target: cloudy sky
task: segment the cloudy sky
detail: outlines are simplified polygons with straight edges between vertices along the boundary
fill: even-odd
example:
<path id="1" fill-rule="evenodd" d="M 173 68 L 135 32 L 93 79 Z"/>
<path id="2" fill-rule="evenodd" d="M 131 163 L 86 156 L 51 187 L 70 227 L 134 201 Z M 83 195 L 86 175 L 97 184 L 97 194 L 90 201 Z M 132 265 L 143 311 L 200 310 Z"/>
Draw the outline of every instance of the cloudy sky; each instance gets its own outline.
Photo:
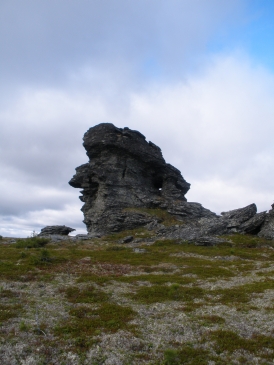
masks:
<path id="1" fill-rule="evenodd" d="M 25 237 L 47 225 L 64 224 L 77 229 L 76 233 L 85 233 L 78 190 L 67 185 L 76 167 L 88 161 L 82 146 L 82 137 L 88 128 L 102 122 L 110 122 L 119 127 L 127 127 L 138 130 L 150 140 L 161 147 L 165 160 L 178 168 L 192 187 L 187 195 L 188 201 L 195 201 L 218 213 L 256 202 L 259 211 L 268 210 L 274 198 L 274 46 L 274 0 L 43 0 L 0 0 L 0 234 L 6 236 Z"/>

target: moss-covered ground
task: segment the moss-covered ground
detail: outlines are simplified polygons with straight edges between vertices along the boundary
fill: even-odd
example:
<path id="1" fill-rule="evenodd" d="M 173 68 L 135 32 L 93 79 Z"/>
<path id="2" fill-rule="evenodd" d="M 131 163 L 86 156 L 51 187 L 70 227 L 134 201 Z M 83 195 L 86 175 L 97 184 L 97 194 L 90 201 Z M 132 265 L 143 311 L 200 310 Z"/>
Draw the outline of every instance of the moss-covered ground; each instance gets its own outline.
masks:
<path id="1" fill-rule="evenodd" d="M 235 235 L 227 237 L 228 243 L 212 247 L 202 247 L 177 240 L 151 240 L 152 232 L 140 229 L 85 241 L 65 241 L 53 243 L 35 238 L 18 240 L 15 244 L 4 238 L 0 242 L 0 363 L 4 365 L 54 365 L 106 364 L 120 365 L 141 364 L 160 365 L 187 364 L 191 365 L 256 364 L 274 364 L 274 242 L 247 235 Z M 128 234 L 138 238 L 137 243 L 121 244 L 120 240 Z"/>

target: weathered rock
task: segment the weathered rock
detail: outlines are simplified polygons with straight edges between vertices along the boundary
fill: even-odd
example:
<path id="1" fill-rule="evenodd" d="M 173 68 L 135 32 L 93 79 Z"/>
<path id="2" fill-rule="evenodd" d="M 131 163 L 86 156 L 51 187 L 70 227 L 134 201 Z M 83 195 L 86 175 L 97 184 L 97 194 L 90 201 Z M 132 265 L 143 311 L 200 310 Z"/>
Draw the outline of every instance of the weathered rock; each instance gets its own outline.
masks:
<path id="1" fill-rule="evenodd" d="M 147 142 L 142 134 L 128 128 L 117 128 L 113 124 L 103 123 L 89 129 L 84 136 L 84 146 L 90 161 L 76 169 L 76 173 L 69 183 L 73 187 L 82 189 L 80 198 L 84 203 L 82 209 L 89 236 L 103 235 L 109 233 L 132 229 L 143 226 L 150 230 L 155 231 L 158 237 L 163 237 L 187 240 L 196 240 L 202 237 L 214 237 L 235 232 L 256 234 L 261 231 L 261 236 L 274 238 L 274 213 L 267 214 L 264 212 L 257 214 L 257 208 L 255 204 L 251 204 L 246 207 L 225 212 L 218 216 L 198 203 L 187 202 L 185 196 L 191 185 L 185 181 L 179 170 L 165 162 L 159 147 L 151 142 Z M 162 224 L 161 214 L 155 214 L 155 209 L 164 211 L 183 224 L 177 224 L 167 227 Z"/>
<path id="2" fill-rule="evenodd" d="M 152 226 L 154 230 L 156 229 L 159 236 L 164 236 L 176 239 L 181 239 L 191 241 L 196 240 L 201 237 L 209 237 L 234 233 L 242 233 L 257 234 L 259 231 L 266 217 L 266 213 L 264 212 L 256 214 L 257 209 L 255 204 L 251 204 L 246 207 L 227 212 L 222 213 L 222 216 L 216 216 L 206 215 L 203 218 L 189 219 L 190 216 L 185 220 L 183 225 L 168 227 L 163 227 L 162 225 L 158 225 L 158 231 L 156 225 Z"/>
<path id="3" fill-rule="evenodd" d="M 122 242 L 123 244 L 132 242 L 134 238 L 133 236 L 128 236 L 124 238 L 121 240 L 121 244 Z"/>
<path id="4" fill-rule="evenodd" d="M 239 226 L 238 231 L 241 232 L 249 234 L 255 234 L 259 233 L 265 220 L 267 216 L 267 214 L 266 212 L 262 212 L 256 214 L 251 218 L 243 223 Z"/>
<path id="5" fill-rule="evenodd" d="M 266 214 L 264 222 L 260 231 L 258 234 L 259 237 L 262 237 L 268 239 L 274 239 L 274 204 L 272 204 L 272 209 Z"/>
<path id="6" fill-rule="evenodd" d="M 253 217 L 256 213 L 257 212 L 257 208 L 255 204 L 254 203 L 242 208 L 241 208 L 233 210 L 226 212 L 222 212 L 221 214 L 224 218 L 229 220 L 230 222 L 230 227 L 232 228 L 233 226 L 237 227 L 237 226 Z"/>
<path id="7" fill-rule="evenodd" d="M 68 227 L 64 225 L 62 226 L 57 225 L 53 226 L 47 226 L 41 229 L 40 235 L 39 233 L 38 236 L 49 236 L 54 235 L 67 236 L 70 232 L 75 231 L 75 229 Z"/>
<path id="8" fill-rule="evenodd" d="M 191 185 L 185 181 L 179 170 L 165 162 L 159 147 L 151 142 L 147 142 L 142 134 L 128 128 L 118 128 L 108 123 L 103 123 L 89 129 L 84 136 L 84 146 L 89 158 L 89 162 L 77 168 L 75 174 L 69 183 L 73 187 L 83 189 L 80 199 L 85 203 L 82 209 L 88 232 L 93 233 L 108 233 L 131 229 L 154 222 L 156 218 L 151 216 L 145 209 L 157 208 L 166 210 L 179 219 L 188 216 L 194 217 L 215 216 L 215 214 L 204 208 L 199 203 L 187 203 L 185 196 Z"/>

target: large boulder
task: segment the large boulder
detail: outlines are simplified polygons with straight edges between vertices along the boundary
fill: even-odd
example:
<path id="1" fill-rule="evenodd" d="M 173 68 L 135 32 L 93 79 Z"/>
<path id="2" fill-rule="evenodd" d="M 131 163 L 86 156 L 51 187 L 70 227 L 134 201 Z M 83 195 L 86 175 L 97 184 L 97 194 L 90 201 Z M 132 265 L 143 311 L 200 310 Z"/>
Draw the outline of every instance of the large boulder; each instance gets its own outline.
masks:
<path id="1" fill-rule="evenodd" d="M 182 176 L 179 170 L 165 162 L 160 148 L 151 142 L 147 142 L 145 137 L 140 132 L 124 128 L 118 128 L 109 123 L 103 123 L 89 129 L 85 134 L 83 139 L 89 162 L 76 168 L 76 173 L 68 183 L 73 187 L 82 189 L 80 198 L 84 203 L 82 210 L 84 214 L 84 222 L 89 233 L 107 233 L 130 229 L 148 224 L 156 220 L 149 213 L 149 209 L 164 209 L 179 219 L 189 216 L 193 217 L 216 216 L 215 214 L 204 208 L 199 203 L 187 203 L 185 195 L 191 186 Z"/>
<path id="2" fill-rule="evenodd" d="M 38 236 L 47 236 L 56 235 L 67 236 L 70 232 L 75 231 L 75 229 L 68 227 L 64 225 L 56 225 L 52 226 L 47 226 L 41 229 L 40 235 L 39 233 Z"/>

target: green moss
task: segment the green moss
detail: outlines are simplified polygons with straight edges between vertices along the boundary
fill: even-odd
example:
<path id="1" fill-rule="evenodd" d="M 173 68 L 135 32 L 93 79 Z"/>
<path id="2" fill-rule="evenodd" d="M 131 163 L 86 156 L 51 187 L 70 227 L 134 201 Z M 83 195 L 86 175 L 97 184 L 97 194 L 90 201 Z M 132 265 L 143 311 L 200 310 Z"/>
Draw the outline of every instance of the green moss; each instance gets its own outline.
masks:
<path id="1" fill-rule="evenodd" d="M 1 304 L 0 302 L 0 324 L 5 321 L 18 316 L 21 313 L 22 307 L 20 304 Z"/>
<path id="2" fill-rule="evenodd" d="M 238 246 L 246 248 L 254 248 L 264 246 L 266 245 L 271 246 L 272 245 L 271 241 L 261 238 L 257 236 L 246 234 L 236 234 L 235 232 L 235 234 L 227 236 L 223 236 L 225 237 L 232 241 L 236 246 Z"/>
<path id="3" fill-rule="evenodd" d="M 199 279 L 218 278 L 229 278 L 235 276 L 235 272 L 226 268 L 220 266 L 215 263 L 211 263 L 210 265 L 197 265 L 189 266 L 188 268 L 184 268 L 183 271 L 184 274 L 192 274 L 196 275 Z"/>
<path id="4" fill-rule="evenodd" d="M 202 322 L 202 325 L 206 326 L 210 325 L 221 324 L 225 323 L 225 319 L 217 315 L 204 315 L 197 318 Z"/>
<path id="5" fill-rule="evenodd" d="M 174 349 L 167 349 L 164 353 L 164 358 L 163 365 L 182 365 L 180 364 L 189 365 L 207 365 L 209 360 L 208 351 L 198 347 L 194 348 L 193 346 L 188 346 L 186 345 L 176 350 Z"/>
<path id="6" fill-rule="evenodd" d="M 129 307 L 117 305 L 119 304 L 105 302 L 99 307 L 95 309 L 85 306 L 77 306 L 69 311 L 71 318 L 64 321 L 65 322 L 55 328 L 55 334 L 59 336 L 65 336 L 74 337 L 79 335 L 84 336 L 89 336 L 98 335 L 100 331 L 113 333 L 121 329 L 133 330 L 134 326 L 127 323 L 132 320 L 136 313 Z"/>
<path id="7" fill-rule="evenodd" d="M 220 303 L 230 305 L 228 304 L 243 303 L 248 303 L 250 300 L 253 294 L 258 293 L 262 293 L 266 290 L 274 290 L 274 280 L 268 278 L 262 281 L 250 283 L 235 287 L 226 289 L 221 289 L 215 290 L 210 292 L 211 294 L 221 296 L 221 297 L 216 300 Z"/>
<path id="8" fill-rule="evenodd" d="M 181 284 L 183 285 L 191 283 L 195 281 L 196 280 L 187 276 L 177 275 L 155 275 L 151 274 L 149 275 L 127 276 L 123 276 L 119 278 L 115 278 L 114 280 L 121 282 L 132 283 L 130 284 L 135 284 L 138 282 L 148 282 L 152 284 L 156 284 L 160 285 L 170 283 L 177 284 Z"/>
<path id="9" fill-rule="evenodd" d="M 186 313 L 195 311 L 195 310 L 200 308 L 204 306 L 204 303 L 196 302 L 188 302 L 190 303 L 185 303 L 187 304 L 176 308 L 177 311 L 187 312 Z"/>
<path id="10" fill-rule="evenodd" d="M 83 289 L 81 289 L 75 286 L 74 287 L 70 287 L 65 290 L 65 294 L 68 301 L 72 303 L 101 303 L 107 301 L 109 297 L 107 294 L 101 291 L 96 289 L 92 286 L 91 285 Z"/>
<path id="11" fill-rule="evenodd" d="M 136 293 L 127 294 L 131 299 L 142 303 L 149 304 L 157 302 L 174 301 L 191 301 L 196 298 L 200 298 L 204 296 L 204 292 L 203 289 L 196 287 L 186 287 L 175 283 L 169 286 L 165 285 L 154 285 L 150 287 L 142 287 L 138 289 Z"/>
<path id="12" fill-rule="evenodd" d="M 12 291 L 8 289 L 4 289 L 0 288 L 0 296 L 1 300 L 3 298 L 17 298 L 19 296 L 18 293 L 17 293 L 14 291 Z"/>
<path id="13" fill-rule="evenodd" d="M 225 330 L 217 330 L 210 333 L 211 339 L 215 341 L 215 348 L 216 352 L 220 354 L 220 353 L 227 352 L 231 353 L 237 350 L 245 350 L 251 353 L 260 354 L 261 357 L 265 358 L 272 357 L 272 352 L 266 351 L 264 350 L 267 349 L 274 350 L 274 338 L 269 336 L 259 335 L 254 336 L 251 338 L 244 338 L 235 333 L 231 331 Z"/>
<path id="14" fill-rule="evenodd" d="M 163 240 L 159 240 L 155 241 L 153 245 L 157 247 L 161 247 L 165 246 L 164 247 L 168 246 L 177 245 L 179 244 L 179 240 L 171 239 L 165 239 Z"/>
<path id="15" fill-rule="evenodd" d="M 51 255 L 49 251 L 47 249 L 43 249 L 39 251 L 38 255 L 32 256 L 31 256 L 30 260 L 31 264 L 39 266 L 40 265 L 48 265 L 52 263 L 53 263 L 54 259 Z"/>
<path id="16" fill-rule="evenodd" d="M 76 280 L 76 283 L 95 283 L 99 285 L 102 285 L 107 283 L 114 279 L 114 276 L 109 275 L 107 276 L 103 276 L 97 275 L 90 273 L 86 272 L 88 273 L 82 273 L 80 277 Z"/>

